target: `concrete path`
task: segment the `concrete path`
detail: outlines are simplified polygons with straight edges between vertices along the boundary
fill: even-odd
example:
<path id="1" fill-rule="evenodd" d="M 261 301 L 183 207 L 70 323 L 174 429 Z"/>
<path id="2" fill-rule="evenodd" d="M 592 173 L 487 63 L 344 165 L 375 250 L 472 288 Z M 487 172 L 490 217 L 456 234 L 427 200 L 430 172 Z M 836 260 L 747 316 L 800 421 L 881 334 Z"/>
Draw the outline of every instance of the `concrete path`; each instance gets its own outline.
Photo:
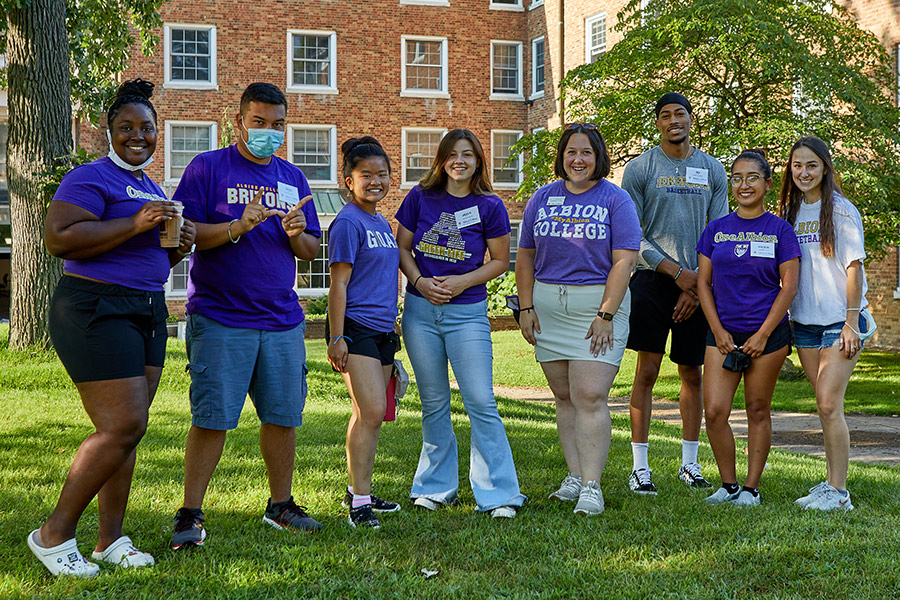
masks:
<path id="1" fill-rule="evenodd" d="M 850 460 L 895 467 L 900 466 L 900 417 L 883 417 L 860 415 L 846 415 L 850 431 L 851 443 Z M 803 413 L 774 412 L 772 416 L 773 424 L 773 448 L 824 457 L 824 447 L 821 427 L 817 416 Z M 547 388 L 494 386 L 495 396 L 508 398 L 544 402 L 553 402 L 552 396 Z M 681 420 L 677 403 L 654 399 L 653 419 L 680 426 Z M 747 421 L 745 410 L 734 410 L 730 419 L 736 438 L 747 439 Z M 610 402 L 611 413 L 627 415 L 629 411 L 628 398 L 613 398 Z"/>

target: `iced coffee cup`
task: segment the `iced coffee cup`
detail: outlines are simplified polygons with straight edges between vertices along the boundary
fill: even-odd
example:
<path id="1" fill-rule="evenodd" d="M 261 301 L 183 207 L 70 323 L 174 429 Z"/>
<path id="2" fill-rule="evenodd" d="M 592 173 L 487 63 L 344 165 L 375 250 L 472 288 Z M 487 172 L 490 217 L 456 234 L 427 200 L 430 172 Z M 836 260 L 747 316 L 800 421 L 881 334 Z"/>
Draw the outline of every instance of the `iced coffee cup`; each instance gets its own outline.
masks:
<path id="1" fill-rule="evenodd" d="M 183 206 L 181 203 L 174 205 L 178 212 L 177 216 L 169 220 L 163 222 L 159 225 L 160 241 L 161 248 L 174 248 L 180 246 L 180 240 L 181 230 L 183 223 Z"/>

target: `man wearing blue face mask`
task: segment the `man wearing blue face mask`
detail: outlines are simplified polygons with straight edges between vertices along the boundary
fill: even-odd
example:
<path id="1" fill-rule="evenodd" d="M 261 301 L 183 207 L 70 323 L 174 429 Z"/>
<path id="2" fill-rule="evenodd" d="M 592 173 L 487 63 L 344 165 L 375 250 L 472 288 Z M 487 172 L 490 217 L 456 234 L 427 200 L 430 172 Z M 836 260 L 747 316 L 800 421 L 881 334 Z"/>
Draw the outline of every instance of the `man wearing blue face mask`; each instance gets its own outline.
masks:
<path id="1" fill-rule="evenodd" d="M 202 505 L 212 474 L 221 456 L 227 431 L 235 428 L 248 392 L 261 422 L 260 443 L 271 494 L 262 521 L 278 529 L 315 530 L 322 527 L 294 502 L 291 492 L 295 447 L 295 428 L 301 424 L 307 388 L 304 339 L 305 323 L 295 290 L 297 258 L 312 260 L 318 252 L 321 231 L 306 179 L 297 167 L 273 154 L 283 144 L 288 100 L 275 85 L 255 82 L 244 91 L 236 120 L 238 139 L 236 145 L 198 155 L 186 169 L 172 199 L 184 203 L 184 217 L 197 222 L 196 250 L 191 258 L 186 311 L 192 423 L 186 442 L 184 505 L 176 512 L 172 548 L 203 544 L 206 537 Z"/>

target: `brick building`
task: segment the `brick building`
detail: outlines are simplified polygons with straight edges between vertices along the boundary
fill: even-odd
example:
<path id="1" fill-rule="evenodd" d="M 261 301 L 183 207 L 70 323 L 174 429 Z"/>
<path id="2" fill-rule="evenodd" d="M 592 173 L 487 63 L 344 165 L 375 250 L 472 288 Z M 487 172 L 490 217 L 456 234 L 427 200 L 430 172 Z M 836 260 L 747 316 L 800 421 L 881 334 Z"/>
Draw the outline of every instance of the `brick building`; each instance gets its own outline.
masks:
<path id="1" fill-rule="evenodd" d="M 618 40 L 612 28 L 626 0 L 372 0 L 351 15 L 346 4 L 323 0 L 292 0 L 254 5 L 227 0 L 170 0 L 162 5 L 161 46 L 150 59 L 135 51 L 131 67 L 122 78 L 141 76 L 158 84 L 154 100 L 161 120 L 156 162 L 147 169 L 151 176 L 172 192 L 185 166 L 197 153 L 218 147 L 222 131 L 237 112 L 240 92 L 252 81 L 270 81 L 284 89 L 289 101 L 287 142 L 278 155 L 297 164 L 309 178 L 322 224 L 327 226 L 340 207 L 339 146 L 345 139 L 366 134 L 378 137 L 393 161 L 392 190 L 380 209 L 389 217 L 431 161 L 442 133 L 454 127 L 468 127 L 481 139 L 490 162 L 497 193 L 508 201 L 520 180 L 517 166 L 505 167 L 510 145 L 521 135 L 545 127 L 559 127 L 564 109 L 554 94 L 562 73 L 597 58 Z M 896 247 L 883 261 L 868 265 L 870 299 L 880 327 L 874 340 L 878 345 L 900 347 L 900 293 L 898 255 Z M 895 0 L 849 0 L 862 26 L 873 31 L 894 54 L 900 42 L 900 3 Z M 298 264 L 298 293 L 309 298 L 324 294 L 328 287 L 327 234 L 317 260 Z M 186 263 L 175 267 L 168 288 L 173 313 L 182 311 L 186 282 Z M 81 126 L 79 142 L 91 152 L 106 154 L 106 140 L 102 130 Z M 4 242 L 5 169 L 4 154 L 0 152 L 0 247 Z M 514 225 L 511 245 L 514 253 L 523 204 L 506 202 Z M 5 96 L 0 91 L 0 149 L 5 143 Z M 2 303 L 3 260 L 0 254 L 0 299 Z"/>

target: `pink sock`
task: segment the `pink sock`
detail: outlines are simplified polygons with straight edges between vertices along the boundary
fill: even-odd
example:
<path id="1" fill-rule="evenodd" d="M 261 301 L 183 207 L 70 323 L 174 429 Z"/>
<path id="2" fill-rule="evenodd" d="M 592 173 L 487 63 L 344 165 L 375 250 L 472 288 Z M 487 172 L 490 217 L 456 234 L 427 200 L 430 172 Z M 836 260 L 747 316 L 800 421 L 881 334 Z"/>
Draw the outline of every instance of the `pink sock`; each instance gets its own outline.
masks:
<path id="1" fill-rule="evenodd" d="M 349 486 L 348 485 L 347 490 L 350 494 L 354 494 L 354 490 L 353 486 Z"/>
<path id="2" fill-rule="evenodd" d="M 367 504 L 371 504 L 371 495 L 360 495 L 354 494 L 351 505 L 353 509 Z"/>

